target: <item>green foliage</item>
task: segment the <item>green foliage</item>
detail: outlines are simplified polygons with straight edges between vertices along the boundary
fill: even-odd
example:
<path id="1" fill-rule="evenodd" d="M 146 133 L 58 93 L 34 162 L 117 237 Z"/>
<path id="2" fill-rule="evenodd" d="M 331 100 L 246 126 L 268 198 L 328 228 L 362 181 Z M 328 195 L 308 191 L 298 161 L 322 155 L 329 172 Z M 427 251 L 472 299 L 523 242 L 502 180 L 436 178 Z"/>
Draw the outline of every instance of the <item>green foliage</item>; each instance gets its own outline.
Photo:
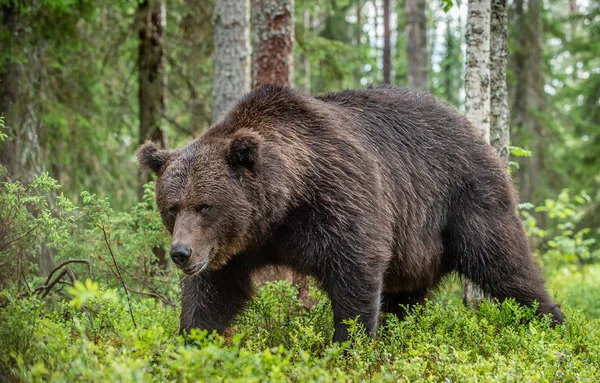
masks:
<path id="1" fill-rule="evenodd" d="M 600 260 L 600 250 L 590 228 L 581 226 L 581 222 L 591 204 L 591 197 L 583 192 L 573 197 L 565 188 L 555 200 L 547 199 L 543 205 L 535 208 L 535 212 L 545 215 L 547 220 L 547 226 L 544 230 L 538 227 L 536 218 L 526 210 L 522 208 L 521 213 L 525 220 L 525 226 L 531 237 L 535 239 L 543 255 L 543 259 L 547 267 L 555 269 L 562 265 L 575 263 L 580 268 Z"/>
<path id="2" fill-rule="evenodd" d="M 0 142 L 4 141 L 8 137 L 4 131 L 5 128 L 4 117 L 0 115 Z"/>
<path id="3" fill-rule="evenodd" d="M 538 319 L 533 310 L 508 301 L 500 305 L 485 301 L 477 312 L 454 300 L 430 301 L 402 322 L 393 316 L 383 317 L 383 324 L 376 339 L 369 338 L 356 322 L 350 321 L 351 342 L 341 345 L 330 344 L 331 322 L 320 323 L 322 307 L 320 303 L 291 321 L 283 304 L 299 309 L 294 289 L 282 282 L 262 287 L 252 306 L 238 321 L 233 334 L 225 338 L 194 330 L 185 343 L 177 335 L 178 310 L 164 306 L 149 298 L 139 299 L 135 306 L 140 322 L 137 329 L 133 328 L 123 301 L 117 292 L 100 289 L 79 310 L 65 302 L 55 310 L 36 298 L 16 299 L 4 295 L 4 307 L 0 312 L 0 358 L 3 376 L 22 381 L 216 381 L 411 381 L 596 381 L 600 375 L 600 321 L 587 319 L 570 308 L 566 308 L 568 320 L 565 326 L 552 329 L 548 319 Z M 277 344 L 275 337 L 266 343 L 264 339 L 272 331 L 291 333 L 289 345 Z"/>
<path id="4" fill-rule="evenodd" d="M 60 185 L 46 173 L 36 176 L 31 184 L 25 186 L 19 182 L 11 182 L 6 176 L 6 170 L 0 165 L 0 214 L 3 218 L 0 222 L 0 280 L 3 285 L 9 282 L 22 281 L 33 264 L 31 262 L 42 245 L 41 238 L 45 239 L 46 246 L 56 249 L 63 247 L 70 236 L 70 231 L 74 228 L 76 207 L 63 194 L 59 195 L 51 207 L 48 201 L 48 194 L 59 189 Z"/>

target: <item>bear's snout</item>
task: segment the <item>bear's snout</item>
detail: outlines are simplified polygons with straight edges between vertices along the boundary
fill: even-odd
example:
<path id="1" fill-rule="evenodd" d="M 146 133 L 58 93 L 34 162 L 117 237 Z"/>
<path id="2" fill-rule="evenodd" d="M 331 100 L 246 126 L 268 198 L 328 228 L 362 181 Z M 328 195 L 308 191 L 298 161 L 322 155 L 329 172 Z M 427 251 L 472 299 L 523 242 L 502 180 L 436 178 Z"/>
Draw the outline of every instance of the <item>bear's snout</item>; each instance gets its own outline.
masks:
<path id="1" fill-rule="evenodd" d="M 193 251 L 189 247 L 182 245 L 173 245 L 170 250 L 170 254 L 171 258 L 175 264 L 183 269 L 188 262 Z"/>

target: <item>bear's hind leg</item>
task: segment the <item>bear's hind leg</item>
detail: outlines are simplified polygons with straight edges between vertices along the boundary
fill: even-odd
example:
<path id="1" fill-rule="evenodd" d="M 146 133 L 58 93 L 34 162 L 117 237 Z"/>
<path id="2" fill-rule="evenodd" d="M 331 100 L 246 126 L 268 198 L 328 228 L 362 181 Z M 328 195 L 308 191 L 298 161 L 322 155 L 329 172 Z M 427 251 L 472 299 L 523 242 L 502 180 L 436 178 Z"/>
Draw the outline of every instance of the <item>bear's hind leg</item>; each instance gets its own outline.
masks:
<path id="1" fill-rule="evenodd" d="M 519 303 L 530 306 L 536 301 L 539 305 L 537 310 L 539 315 L 552 314 L 554 324 L 562 323 L 564 316 L 561 310 L 551 299 L 544 286 L 544 281 L 539 268 L 529 251 L 529 245 L 520 220 L 514 212 L 507 211 L 499 216 L 495 213 L 472 213 L 466 216 L 467 208 L 462 213 L 460 218 L 454 221 L 446 233 L 445 244 L 457 271 L 470 279 L 482 288 L 485 292 L 502 301 L 508 298 L 513 298 Z"/>

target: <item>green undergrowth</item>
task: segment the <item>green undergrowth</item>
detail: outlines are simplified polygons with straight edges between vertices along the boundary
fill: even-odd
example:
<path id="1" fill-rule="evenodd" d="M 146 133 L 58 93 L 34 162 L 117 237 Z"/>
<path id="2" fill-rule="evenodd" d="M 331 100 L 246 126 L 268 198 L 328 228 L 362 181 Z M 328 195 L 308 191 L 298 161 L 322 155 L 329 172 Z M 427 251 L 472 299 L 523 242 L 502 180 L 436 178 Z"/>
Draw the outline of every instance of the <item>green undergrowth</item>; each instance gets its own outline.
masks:
<path id="1" fill-rule="evenodd" d="M 548 319 L 537 318 L 532 310 L 508 301 L 501 305 L 485 302 L 478 311 L 466 308 L 448 292 L 439 293 L 401 322 L 393 316 L 382 318 L 383 325 L 375 339 L 370 339 L 356 323 L 351 323 L 351 341 L 340 345 L 331 343 L 332 321 L 329 303 L 325 296 L 316 290 L 311 291 L 315 306 L 307 310 L 295 296 L 295 289 L 284 282 L 270 284 L 263 288 L 224 338 L 194 331 L 186 342 L 178 334 L 178 310 L 150 298 L 137 297 L 131 302 L 137 328 L 133 323 L 126 301 L 117 290 L 106 290 L 91 282 L 75 286 L 70 292 L 71 299 L 58 302 L 51 299 L 29 298 L 17 299 L 6 290 L 0 298 L 0 377 L 8 381 L 60 382 L 69 381 L 146 382 L 238 381 L 242 382 L 277 381 L 430 381 L 434 382 L 501 381 L 595 382 L 600 379 L 600 322 L 568 303 L 563 306 L 568 319 L 563 327 L 551 328 Z"/>

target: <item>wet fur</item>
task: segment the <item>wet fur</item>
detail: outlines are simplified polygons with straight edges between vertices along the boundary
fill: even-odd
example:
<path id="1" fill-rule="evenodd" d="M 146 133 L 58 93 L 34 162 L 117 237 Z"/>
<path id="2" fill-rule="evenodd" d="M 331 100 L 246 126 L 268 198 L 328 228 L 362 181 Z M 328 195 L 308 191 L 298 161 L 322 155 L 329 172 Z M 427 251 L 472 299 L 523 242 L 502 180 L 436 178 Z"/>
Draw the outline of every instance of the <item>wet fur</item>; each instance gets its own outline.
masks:
<path id="1" fill-rule="evenodd" d="M 160 205 L 166 194 L 187 186 L 170 184 L 170 179 L 209 180 L 228 175 L 205 189 L 205 193 L 230 193 L 226 182 L 242 187 L 244 197 L 231 197 L 232 203 L 240 203 L 221 213 L 235 216 L 235 209 L 252 209 L 240 216 L 238 225 L 244 226 L 243 237 L 230 238 L 222 231 L 220 241 L 232 243 L 228 251 L 220 254 L 215 268 L 183 280 L 181 327 L 184 332 L 194 328 L 223 331 L 253 295 L 251 275 L 266 265 L 284 265 L 317 279 L 331 299 L 335 323 L 334 341 L 347 339 L 347 330 L 341 321 L 358 316 L 369 332 L 376 332 L 381 309 L 404 316 L 399 305 L 418 302 L 449 273 L 455 271 L 479 284 L 486 292 L 500 300 L 511 297 L 526 305 L 539 301 L 538 314 L 552 313 L 555 323 L 563 322 L 563 314 L 546 293 L 541 274 L 531 255 L 521 222 L 515 213 L 516 193 L 504 167 L 477 130 L 452 107 L 420 92 L 390 87 L 381 87 L 313 96 L 278 87 L 263 87 L 249 94 L 218 123 L 188 146 L 164 158 L 164 152 L 156 152 L 157 162 L 143 146 L 140 161 L 158 169 L 157 200 Z M 215 168 L 197 168 L 197 156 L 220 164 Z M 168 175 L 178 172 L 179 178 Z"/>

